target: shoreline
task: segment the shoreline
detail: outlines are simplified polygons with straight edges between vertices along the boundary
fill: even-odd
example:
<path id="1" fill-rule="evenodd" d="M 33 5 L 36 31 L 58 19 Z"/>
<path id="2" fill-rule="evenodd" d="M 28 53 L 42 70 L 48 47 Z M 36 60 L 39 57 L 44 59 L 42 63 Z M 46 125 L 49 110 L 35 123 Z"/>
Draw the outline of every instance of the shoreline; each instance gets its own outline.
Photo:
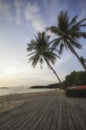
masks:
<path id="1" fill-rule="evenodd" d="M 23 104 L 32 100 L 35 98 L 39 98 L 43 96 L 49 96 L 53 95 L 54 96 L 58 94 L 58 95 L 64 93 L 64 91 L 60 90 L 61 91 L 55 90 L 52 91 L 48 90 L 50 91 L 38 92 L 34 92 L 26 93 L 12 94 L 0 96 L 0 113 L 8 110 Z"/>
<path id="2" fill-rule="evenodd" d="M 26 93 L 30 93 L 43 92 L 54 90 L 55 90 L 55 88 L 51 89 L 47 89 L 43 88 L 43 89 L 38 88 L 40 89 L 37 89 L 33 88 L 35 89 L 31 88 L 22 88 L 24 89 L 18 88 L 10 88 L 8 89 L 0 89 L 0 96 L 2 96 L 12 94 L 19 94 Z"/>

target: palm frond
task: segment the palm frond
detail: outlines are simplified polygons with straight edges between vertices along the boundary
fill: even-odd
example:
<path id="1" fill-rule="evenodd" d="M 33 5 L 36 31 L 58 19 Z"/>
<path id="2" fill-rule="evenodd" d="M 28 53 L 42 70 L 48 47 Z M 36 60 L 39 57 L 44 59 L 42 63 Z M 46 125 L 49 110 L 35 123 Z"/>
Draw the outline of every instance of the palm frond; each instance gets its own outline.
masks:
<path id="1" fill-rule="evenodd" d="M 76 34 L 80 37 L 86 38 L 86 32 L 79 32 Z"/>
<path id="2" fill-rule="evenodd" d="M 60 59 L 60 56 L 55 53 L 52 54 Z"/>
<path id="3" fill-rule="evenodd" d="M 69 24 L 69 26 L 71 26 L 75 24 L 76 24 L 78 16 L 77 14 L 76 16 L 74 16 Z"/>
<path id="4" fill-rule="evenodd" d="M 81 20 L 72 26 L 70 31 L 74 29 L 80 30 L 80 27 L 83 26 L 83 22 L 85 22 L 86 20 L 86 18 L 85 18 Z"/>
<path id="5" fill-rule="evenodd" d="M 31 42 L 26 45 L 28 46 L 27 49 L 28 52 L 34 50 L 36 45 L 35 41 L 33 40 L 31 40 Z"/>
<path id="6" fill-rule="evenodd" d="M 67 11 L 63 12 L 65 11 L 61 11 L 58 17 L 58 25 L 57 25 L 59 30 L 63 32 L 66 32 L 68 28 L 69 24 L 68 26 L 69 22 L 69 18 L 68 13 Z"/>
<path id="7" fill-rule="evenodd" d="M 56 42 L 57 38 L 49 42 L 49 44 Z"/>
<path id="8" fill-rule="evenodd" d="M 44 61 L 43 57 L 39 57 L 41 58 L 39 60 L 41 69 L 42 69 L 43 59 Z"/>
<path id="9" fill-rule="evenodd" d="M 60 44 L 61 38 L 57 38 L 53 44 L 52 48 L 53 46 L 54 48 Z"/>
<path id="10" fill-rule="evenodd" d="M 67 40 L 63 42 L 64 44 L 65 49 L 67 50 L 68 49 Z"/>
<path id="11" fill-rule="evenodd" d="M 86 24 L 81 24 L 80 27 L 82 27 L 86 26 Z"/>
<path id="12" fill-rule="evenodd" d="M 44 57 L 44 59 L 47 59 L 47 61 L 53 63 L 51 64 L 55 64 L 56 59 L 56 55 L 51 52 L 45 52 Z"/>
<path id="13" fill-rule="evenodd" d="M 37 54 L 29 58 L 29 61 L 32 62 L 32 66 L 35 67 L 38 62 L 39 58 L 39 55 Z"/>
<path id="14" fill-rule="evenodd" d="M 74 51 L 73 47 L 72 46 L 69 41 L 67 41 L 67 45 L 70 51 L 74 54 L 75 54 Z"/>
<path id="15" fill-rule="evenodd" d="M 82 48 L 82 45 L 75 40 L 74 40 L 71 38 L 69 38 L 69 41 L 71 45 L 72 46 L 77 48 L 80 49 Z"/>
<path id="16" fill-rule="evenodd" d="M 75 24 L 75 26 L 78 25 L 78 26 L 84 24 L 82 23 L 86 21 L 86 18 L 83 19 L 79 21 L 79 22 Z"/>
<path id="17" fill-rule="evenodd" d="M 43 57 L 40 57 L 40 64 L 43 64 Z"/>
<path id="18" fill-rule="evenodd" d="M 62 42 L 59 49 L 59 54 L 62 54 L 64 46 L 64 44 Z"/>
<path id="19" fill-rule="evenodd" d="M 36 53 L 37 52 L 33 52 L 31 53 L 30 53 L 26 56 L 30 56 Z"/>
<path id="20" fill-rule="evenodd" d="M 48 30 L 52 32 L 53 33 L 57 34 L 57 27 L 56 26 L 52 26 L 50 27 L 49 27 L 45 30 Z"/>
<path id="21" fill-rule="evenodd" d="M 59 50 L 56 48 L 58 47 L 52 46 L 51 51 L 54 52 L 52 51 L 56 52 L 55 51 L 59 53 Z"/>

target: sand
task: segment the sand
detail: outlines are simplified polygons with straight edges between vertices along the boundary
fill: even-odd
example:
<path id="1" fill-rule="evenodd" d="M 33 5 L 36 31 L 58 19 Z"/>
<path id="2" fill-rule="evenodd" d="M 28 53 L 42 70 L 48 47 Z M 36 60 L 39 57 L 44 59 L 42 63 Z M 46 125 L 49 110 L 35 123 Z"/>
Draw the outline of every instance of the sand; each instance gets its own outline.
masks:
<path id="1" fill-rule="evenodd" d="M 57 91 L 59 90 L 51 90 L 53 91 L 39 92 L 30 93 L 16 94 L 12 94 L 1 96 L 0 97 L 0 113 L 8 110 L 18 106 L 26 102 L 28 102 L 34 99 L 35 98 L 40 98 L 40 96 L 44 96 L 55 95 L 59 94 L 57 95 L 61 94 L 64 94 L 64 91 L 62 90 Z"/>

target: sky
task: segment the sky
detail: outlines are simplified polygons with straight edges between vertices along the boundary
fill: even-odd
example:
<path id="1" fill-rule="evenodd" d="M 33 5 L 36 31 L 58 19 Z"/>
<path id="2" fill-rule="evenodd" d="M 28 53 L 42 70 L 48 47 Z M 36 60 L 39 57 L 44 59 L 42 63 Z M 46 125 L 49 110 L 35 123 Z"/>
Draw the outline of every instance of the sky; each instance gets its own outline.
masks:
<path id="1" fill-rule="evenodd" d="M 34 69 L 31 65 L 31 63 L 28 63 L 27 50 L 26 51 L 27 46 L 27 42 L 28 44 L 32 38 L 33 39 L 37 32 L 40 31 L 44 31 L 46 27 L 57 24 L 57 17 L 60 11 L 63 10 L 67 10 L 71 18 L 76 15 L 80 15 L 78 19 L 85 18 L 86 18 L 86 0 L 0 0 L 0 87 L 6 87 L 21 86 L 25 86 L 44 85 L 48 84 L 57 83 L 58 82 L 52 71 L 48 68 L 46 64 L 44 62 L 43 69 L 41 69 L 39 63 Z M 78 61 L 76 57 L 68 51 L 64 51 L 62 55 L 60 61 L 58 58 L 56 64 L 53 66 L 62 81 L 64 80 L 66 75 L 73 71 L 78 71 L 83 70 L 83 69 L 81 65 Z M 81 39 L 80 42 L 83 46 L 83 50 L 76 50 L 77 53 L 81 56 L 82 56 L 86 57 L 86 41 L 83 39 Z M 83 30 L 86 31 L 86 29 Z"/>

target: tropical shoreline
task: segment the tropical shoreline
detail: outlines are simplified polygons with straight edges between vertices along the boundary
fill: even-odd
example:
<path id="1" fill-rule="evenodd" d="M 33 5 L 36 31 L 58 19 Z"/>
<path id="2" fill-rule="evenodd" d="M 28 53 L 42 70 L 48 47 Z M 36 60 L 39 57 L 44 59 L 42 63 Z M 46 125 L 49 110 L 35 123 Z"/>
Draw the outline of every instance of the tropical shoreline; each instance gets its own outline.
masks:
<path id="1" fill-rule="evenodd" d="M 64 93 L 64 91 L 58 90 L 60 91 L 56 90 L 50 91 L 51 90 L 44 92 L 37 92 L 31 93 L 33 92 L 29 93 L 25 93 L 17 94 L 12 94 L 0 96 L 0 113 L 13 108 L 27 102 L 32 100 L 36 98 L 40 98 L 42 96 L 48 96 L 52 95 L 55 96 L 55 95 Z"/>

